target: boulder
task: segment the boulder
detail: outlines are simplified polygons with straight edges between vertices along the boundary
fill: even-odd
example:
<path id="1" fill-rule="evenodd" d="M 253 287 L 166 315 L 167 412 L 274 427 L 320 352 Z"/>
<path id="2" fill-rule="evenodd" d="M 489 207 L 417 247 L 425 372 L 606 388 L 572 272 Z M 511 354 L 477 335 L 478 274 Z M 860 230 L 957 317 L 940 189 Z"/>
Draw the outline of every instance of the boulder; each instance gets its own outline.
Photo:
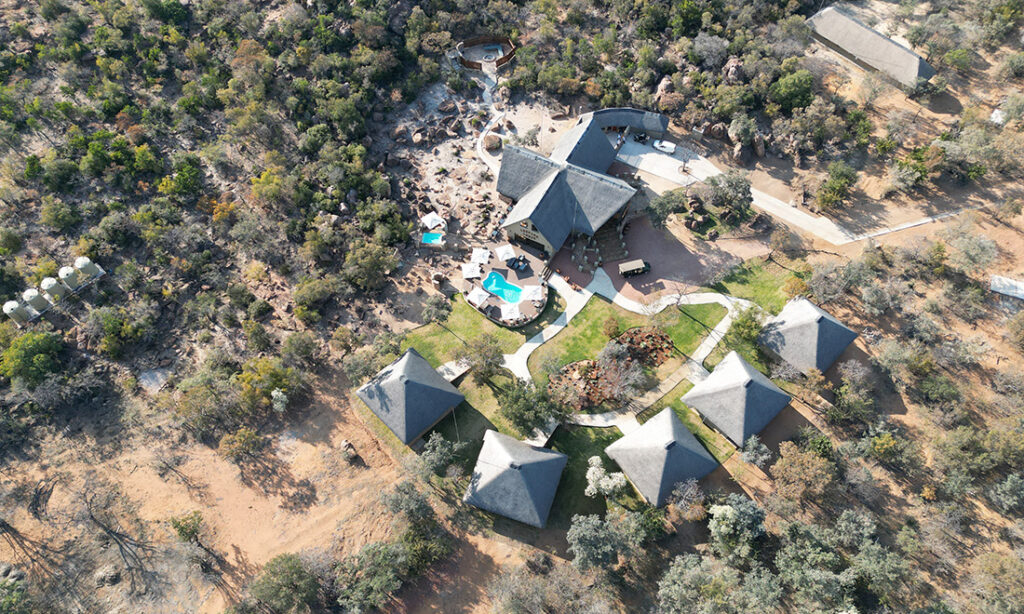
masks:
<path id="1" fill-rule="evenodd" d="M 392 130 L 390 135 L 392 139 L 397 140 L 405 138 L 407 134 L 407 128 L 403 125 L 400 124 L 395 126 Z"/>
<path id="2" fill-rule="evenodd" d="M 438 110 L 444 113 L 448 113 L 454 111 L 456 108 L 454 101 L 450 99 L 446 99 L 437 106 Z"/>
<path id="3" fill-rule="evenodd" d="M 502 139 L 498 135 L 492 134 L 488 134 L 484 139 L 483 144 L 485 149 L 489 151 L 493 151 L 501 148 L 502 144 Z"/>
<path id="4" fill-rule="evenodd" d="M 423 132 L 417 132 L 412 135 L 412 141 L 413 145 L 419 145 L 423 143 L 425 139 L 425 136 Z"/>
<path id="5" fill-rule="evenodd" d="M 750 155 L 749 149 L 745 147 L 742 142 L 737 142 L 733 148 L 732 155 L 733 159 L 742 164 L 745 164 L 749 161 Z"/>
<path id="6" fill-rule="evenodd" d="M 760 134 L 755 134 L 753 141 L 753 146 L 754 154 L 758 157 L 764 157 L 766 153 L 766 146 L 764 137 Z"/>
<path id="7" fill-rule="evenodd" d="M 361 143 L 364 147 L 368 149 L 372 146 L 373 142 L 373 139 L 369 136 L 367 135 L 362 138 Z"/>
<path id="8" fill-rule="evenodd" d="M 730 57 L 723 68 L 723 75 L 725 83 L 734 84 L 741 82 L 744 76 L 742 60 L 736 57 Z"/>
<path id="9" fill-rule="evenodd" d="M 722 122 L 712 124 L 708 129 L 707 133 L 709 137 L 720 140 L 724 140 L 727 136 L 728 130 L 726 124 Z"/>
<path id="10" fill-rule="evenodd" d="M 674 85 L 670 77 L 666 74 L 657 85 L 655 96 L 655 100 L 660 102 L 663 97 L 667 94 L 674 92 Z"/>

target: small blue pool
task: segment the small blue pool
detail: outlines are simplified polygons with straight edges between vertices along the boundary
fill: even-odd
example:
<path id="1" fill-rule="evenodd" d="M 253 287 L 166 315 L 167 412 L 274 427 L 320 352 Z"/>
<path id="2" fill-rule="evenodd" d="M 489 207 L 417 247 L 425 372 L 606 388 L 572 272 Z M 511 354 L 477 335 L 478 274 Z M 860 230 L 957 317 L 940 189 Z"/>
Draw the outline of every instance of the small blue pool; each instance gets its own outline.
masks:
<path id="1" fill-rule="evenodd" d="M 443 233 L 435 233 L 423 233 L 421 242 L 424 244 L 435 245 L 439 245 L 443 244 Z"/>
<path id="2" fill-rule="evenodd" d="M 522 289 L 518 286 L 509 282 L 498 272 L 492 271 L 483 282 L 484 289 L 500 298 L 507 303 L 512 304 L 517 304 L 520 300 Z"/>

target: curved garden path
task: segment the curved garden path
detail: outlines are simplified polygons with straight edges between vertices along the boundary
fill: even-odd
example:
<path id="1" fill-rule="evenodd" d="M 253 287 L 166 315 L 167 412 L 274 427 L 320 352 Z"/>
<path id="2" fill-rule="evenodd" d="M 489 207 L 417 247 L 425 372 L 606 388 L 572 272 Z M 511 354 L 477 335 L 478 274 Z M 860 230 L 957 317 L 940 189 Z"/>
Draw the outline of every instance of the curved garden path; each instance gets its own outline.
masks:
<path id="1" fill-rule="evenodd" d="M 549 280 L 550 285 L 566 299 L 566 310 L 559 318 L 525 343 L 515 353 L 504 355 L 504 366 L 522 380 L 533 381 L 528 365 L 529 356 L 545 342 L 561 332 L 594 295 L 600 295 L 623 309 L 642 315 L 654 315 L 673 305 L 694 305 L 716 303 L 726 308 L 727 313 L 681 367 L 671 374 L 655 388 L 621 408 L 599 414 L 575 414 L 569 418 L 570 423 L 593 427 L 617 427 L 625 434 L 640 427 L 636 415 L 659 400 L 685 379 L 697 382 L 702 380 L 709 374 L 702 364 L 724 336 L 738 312 L 754 305 L 747 300 L 711 292 L 665 295 L 648 305 L 628 298 L 617 291 L 607 273 L 599 268 L 586 288 L 579 290 L 573 288 L 559 274 L 553 274 Z M 539 429 L 524 441 L 533 445 L 545 445 L 559 423 L 554 420 L 543 429 Z"/>

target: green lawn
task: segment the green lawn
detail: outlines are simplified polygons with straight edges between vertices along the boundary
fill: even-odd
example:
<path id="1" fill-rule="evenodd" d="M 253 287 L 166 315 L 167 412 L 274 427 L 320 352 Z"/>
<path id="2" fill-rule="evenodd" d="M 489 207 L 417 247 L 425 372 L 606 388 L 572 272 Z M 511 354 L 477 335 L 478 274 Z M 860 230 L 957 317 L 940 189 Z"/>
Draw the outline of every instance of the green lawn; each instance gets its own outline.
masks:
<path id="1" fill-rule="evenodd" d="M 764 262 L 760 259 L 751 259 L 731 272 L 725 279 L 711 287 L 710 290 L 752 301 L 773 314 L 777 314 L 789 299 L 782 290 L 783 285 L 792 277 L 797 277 L 798 274 L 783 267 L 773 261 Z"/>
<path id="2" fill-rule="evenodd" d="M 735 452 L 735 447 L 723 436 L 713 430 L 701 421 L 680 399 L 693 385 L 690 381 L 684 380 L 661 399 L 653 405 L 639 414 L 637 418 L 639 422 L 643 423 L 659 413 L 666 407 L 671 407 L 678 417 L 706 448 L 721 464 Z"/>
<path id="3" fill-rule="evenodd" d="M 704 366 L 709 370 L 713 370 L 716 365 L 731 351 L 735 350 L 749 363 L 763 373 L 768 374 L 770 371 L 769 363 L 767 358 L 756 344 L 751 342 L 747 342 L 728 344 L 724 342 L 718 344 L 704 362 Z"/>
<path id="4" fill-rule="evenodd" d="M 547 379 L 541 368 L 549 360 L 560 366 L 581 360 L 595 358 L 608 340 L 603 331 L 606 320 L 612 316 L 618 321 L 620 331 L 639 326 L 657 325 L 664 329 L 681 352 L 690 353 L 696 348 L 707 333 L 726 313 L 725 308 L 717 304 L 674 307 L 667 308 L 652 318 L 629 312 L 596 295 L 563 331 L 540 347 L 531 355 L 528 365 L 538 385 L 546 383 Z"/>
<path id="5" fill-rule="evenodd" d="M 423 437 L 429 437 L 432 432 L 438 432 L 448 440 L 467 442 L 468 444 L 460 456 L 463 465 L 467 472 L 471 470 L 481 447 L 484 432 L 490 428 L 519 439 L 520 436 L 499 413 L 499 405 L 495 395 L 499 389 L 509 384 L 512 376 L 509 374 L 495 377 L 491 382 L 481 385 L 476 384 L 469 375 L 465 376 L 458 385 L 459 390 L 467 399 Z"/>
<path id="6" fill-rule="evenodd" d="M 618 466 L 604 454 L 604 449 L 623 435 L 616 427 L 601 428 L 585 427 L 574 425 L 564 425 L 557 428 L 550 442 L 549 447 L 568 455 L 568 462 L 563 472 L 549 518 L 547 527 L 565 529 L 570 526 L 572 516 L 576 514 L 605 514 L 607 506 L 603 497 L 590 498 L 585 495 L 588 459 L 593 456 L 601 456 L 608 471 L 618 471 Z M 644 504 L 631 486 L 617 500 L 630 509 L 637 509 Z"/>
<path id="7" fill-rule="evenodd" d="M 444 325 L 433 323 L 422 326 L 407 333 L 402 343 L 402 351 L 412 346 L 433 365 L 437 366 L 454 359 L 463 341 L 468 341 L 488 333 L 495 337 L 504 353 L 512 353 L 527 339 L 538 332 L 564 312 L 565 304 L 564 299 L 552 290 L 549 290 L 549 301 L 540 318 L 529 325 L 515 330 L 499 326 L 486 318 L 467 303 L 461 295 L 457 295 L 453 301 L 451 314 Z"/>

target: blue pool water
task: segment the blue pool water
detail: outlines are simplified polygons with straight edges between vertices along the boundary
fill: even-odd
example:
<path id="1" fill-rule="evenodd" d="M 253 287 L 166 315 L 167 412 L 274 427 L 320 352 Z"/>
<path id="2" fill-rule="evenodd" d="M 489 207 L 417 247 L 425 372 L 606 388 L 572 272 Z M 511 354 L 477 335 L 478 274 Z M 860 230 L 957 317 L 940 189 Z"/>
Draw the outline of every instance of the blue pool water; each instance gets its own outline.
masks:
<path id="1" fill-rule="evenodd" d="M 499 297 L 507 303 L 514 304 L 519 303 L 522 290 L 520 287 L 507 281 L 499 272 L 492 271 L 483 282 L 484 289 Z"/>
<path id="2" fill-rule="evenodd" d="M 437 245 L 441 244 L 443 241 L 443 233 L 424 233 L 422 239 L 422 243 L 426 244 Z"/>

